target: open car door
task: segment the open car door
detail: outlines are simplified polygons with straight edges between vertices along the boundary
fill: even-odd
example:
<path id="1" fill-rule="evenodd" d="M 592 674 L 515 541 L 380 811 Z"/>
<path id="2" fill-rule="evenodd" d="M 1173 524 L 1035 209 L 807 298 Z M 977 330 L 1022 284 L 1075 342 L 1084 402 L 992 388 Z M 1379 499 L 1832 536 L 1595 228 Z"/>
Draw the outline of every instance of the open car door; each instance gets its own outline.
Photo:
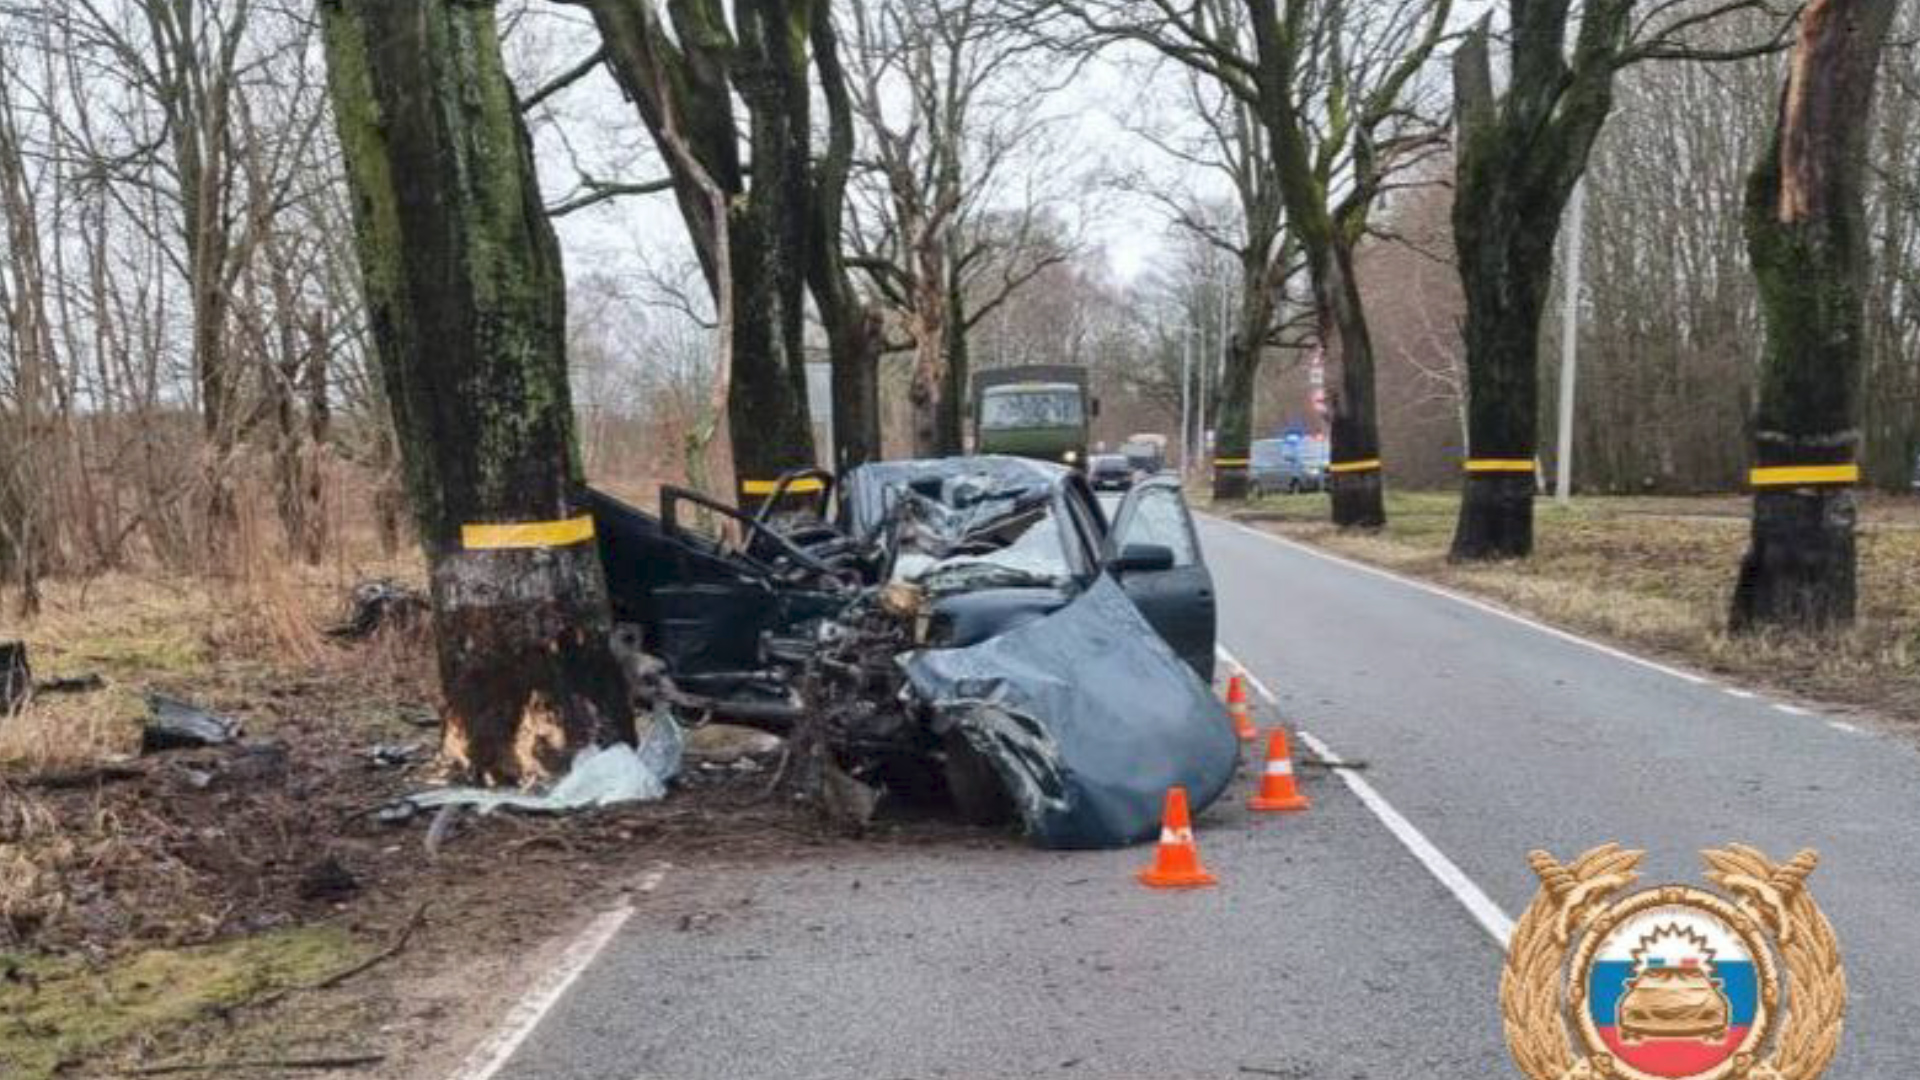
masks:
<path id="1" fill-rule="evenodd" d="M 1215 663 L 1216 602 L 1210 573 L 1205 564 L 1192 518 L 1179 486 L 1170 478 L 1152 478 L 1139 483 L 1120 504 L 1108 542 L 1108 568 L 1148 621 L 1203 680 L 1211 681 Z"/>

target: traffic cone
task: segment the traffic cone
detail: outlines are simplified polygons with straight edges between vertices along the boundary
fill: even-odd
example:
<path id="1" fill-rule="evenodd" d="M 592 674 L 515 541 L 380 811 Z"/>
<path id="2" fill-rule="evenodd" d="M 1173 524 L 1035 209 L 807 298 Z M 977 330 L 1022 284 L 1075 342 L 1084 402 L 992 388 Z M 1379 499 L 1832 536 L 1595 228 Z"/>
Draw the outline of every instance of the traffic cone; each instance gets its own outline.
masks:
<path id="1" fill-rule="evenodd" d="M 1288 741 L 1284 729 L 1276 728 L 1270 733 L 1267 757 L 1258 793 L 1250 800 L 1249 807 L 1257 811 L 1290 811 L 1307 809 L 1311 803 L 1296 788 Z"/>
<path id="2" fill-rule="evenodd" d="M 1153 866 L 1138 873 L 1138 878 L 1143 884 L 1158 888 L 1190 888 L 1216 885 L 1218 880 L 1200 865 L 1189 816 L 1185 787 L 1176 786 L 1169 789 L 1166 797 L 1162 829 Z"/>
<path id="3" fill-rule="evenodd" d="M 1229 679 L 1226 702 L 1227 710 L 1237 736 L 1241 741 L 1252 741 L 1257 738 L 1258 732 L 1252 718 L 1244 673 L 1236 672 Z"/>

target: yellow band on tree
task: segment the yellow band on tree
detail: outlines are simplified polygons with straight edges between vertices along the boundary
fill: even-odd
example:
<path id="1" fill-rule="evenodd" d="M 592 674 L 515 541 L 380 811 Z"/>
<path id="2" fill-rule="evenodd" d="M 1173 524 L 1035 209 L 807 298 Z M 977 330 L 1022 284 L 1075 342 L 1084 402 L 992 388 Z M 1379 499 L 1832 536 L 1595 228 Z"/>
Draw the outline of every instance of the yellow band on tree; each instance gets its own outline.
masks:
<path id="1" fill-rule="evenodd" d="M 1469 472 L 1500 473 L 1532 473 L 1536 471 L 1536 462 L 1530 459 L 1468 459 L 1464 464 L 1465 470 Z"/>
<path id="2" fill-rule="evenodd" d="M 785 492 L 790 494 L 811 493 L 822 491 L 825 483 L 818 477 L 803 477 L 795 479 L 786 485 Z M 742 480 L 741 485 L 742 493 L 749 495 L 771 495 L 780 489 L 778 480 Z"/>
<path id="3" fill-rule="evenodd" d="M 1755 487 L 1767 487 L 1813 485 L 1849 485 L 1859 482 L 1859 466 L 1854 463 L 1841 464 L 1757 467 L 1750 471 L 1750 484 Z"/>
<path id="4" fill-rule="evenodd" d="M 461 530 L 462 547 L 467 550 L 502 550 L 565 547 L 591 540 L 595 537 L 594 519 L 589 515 L 583 515 L 572 519 L 542 522 L 465 524 Z"/>
<path id="5" fill-rule="evenodd" d="M 1216 458 L 1213 462 L 1214 466 L 1219 467 L 1245 467 L 1250 464 L 1250 460 L 1246 458 Z"/>
<path id="6" fill-rule="evenodd" d="M 1350 473 L 1379 470 L 1382 466 L 1381 460 L 1377 458 L 1344 462 L 1329 463 L 1326 470 L 1331 473 Z"/>

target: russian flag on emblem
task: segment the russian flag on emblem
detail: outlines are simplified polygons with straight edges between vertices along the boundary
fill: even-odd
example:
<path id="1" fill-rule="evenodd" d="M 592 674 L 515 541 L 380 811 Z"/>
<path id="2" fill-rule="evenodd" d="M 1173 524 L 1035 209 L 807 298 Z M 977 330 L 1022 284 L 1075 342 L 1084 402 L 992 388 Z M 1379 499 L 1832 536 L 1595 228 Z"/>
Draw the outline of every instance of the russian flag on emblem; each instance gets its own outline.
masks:
<path id="1" fill-rule="evenodd" d="M 1755 963 L 1740 938 L 1711 915 L 1696 908 L 1666 907 L 1642 912 L 1615 929 L 1595 955 L 1587 974 L 1587 996 L 1590 1020 L 1610 1052 L 1623 1063 L 1652 1076 L 1678 1078 L 1694 1076 L 1711 1069 L 1737 1052 L 1755 1022 L 1759 996 Z"/>

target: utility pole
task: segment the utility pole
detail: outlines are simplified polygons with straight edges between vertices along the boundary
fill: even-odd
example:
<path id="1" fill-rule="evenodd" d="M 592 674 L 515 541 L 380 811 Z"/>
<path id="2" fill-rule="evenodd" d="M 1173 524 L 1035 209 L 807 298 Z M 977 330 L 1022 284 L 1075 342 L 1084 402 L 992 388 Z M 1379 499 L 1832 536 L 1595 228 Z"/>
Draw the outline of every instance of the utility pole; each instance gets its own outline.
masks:
<path id="1" fill-rule="evenodd" d="M 1563 506 L 1570 502 L 1574 412 L 1577 366 L 1578 309 L 1580 288 L 1585 208 L 1585 179 L 1577 183 L 1571 198 L 1570 217 L 1563 282 L 1563 302 L 1556 489 L 1556 501 Z"/>
<path id="2" fill-rule="evenodd" d="M 1181 330 L 1182 342 L 1181 411 L 1182 450 L 1181 455 L 1181 475 L 1184 482 L 1191 478 L 1192 434 L 1190 392 L 1192 361 L 1191 328 L 1183 326 Z"/>
<path id="3" fill-rule="evenodd" d="M 1200 460 L 1200 475 L 1204 476 L 1214 466 L 1206 453 L 1206 393 L 1211 380 L 1207 378 L 1213 370 L 1213 364 L 1208 362 L 1208 357 L 1213 356 L 1206 343 L 1206 323 L 1198 321 L 1191 332 L 1200 342 L 1198 361 L 1194 377 L 1200 385 L 1193 399 L 1199 403 L 1193 406 L 1198 419 L 1194 425 L 1194 441 L 1198 446 L 1198 456 Z M 1199 319 L 1207 319 L 1205 314 Z"/>

